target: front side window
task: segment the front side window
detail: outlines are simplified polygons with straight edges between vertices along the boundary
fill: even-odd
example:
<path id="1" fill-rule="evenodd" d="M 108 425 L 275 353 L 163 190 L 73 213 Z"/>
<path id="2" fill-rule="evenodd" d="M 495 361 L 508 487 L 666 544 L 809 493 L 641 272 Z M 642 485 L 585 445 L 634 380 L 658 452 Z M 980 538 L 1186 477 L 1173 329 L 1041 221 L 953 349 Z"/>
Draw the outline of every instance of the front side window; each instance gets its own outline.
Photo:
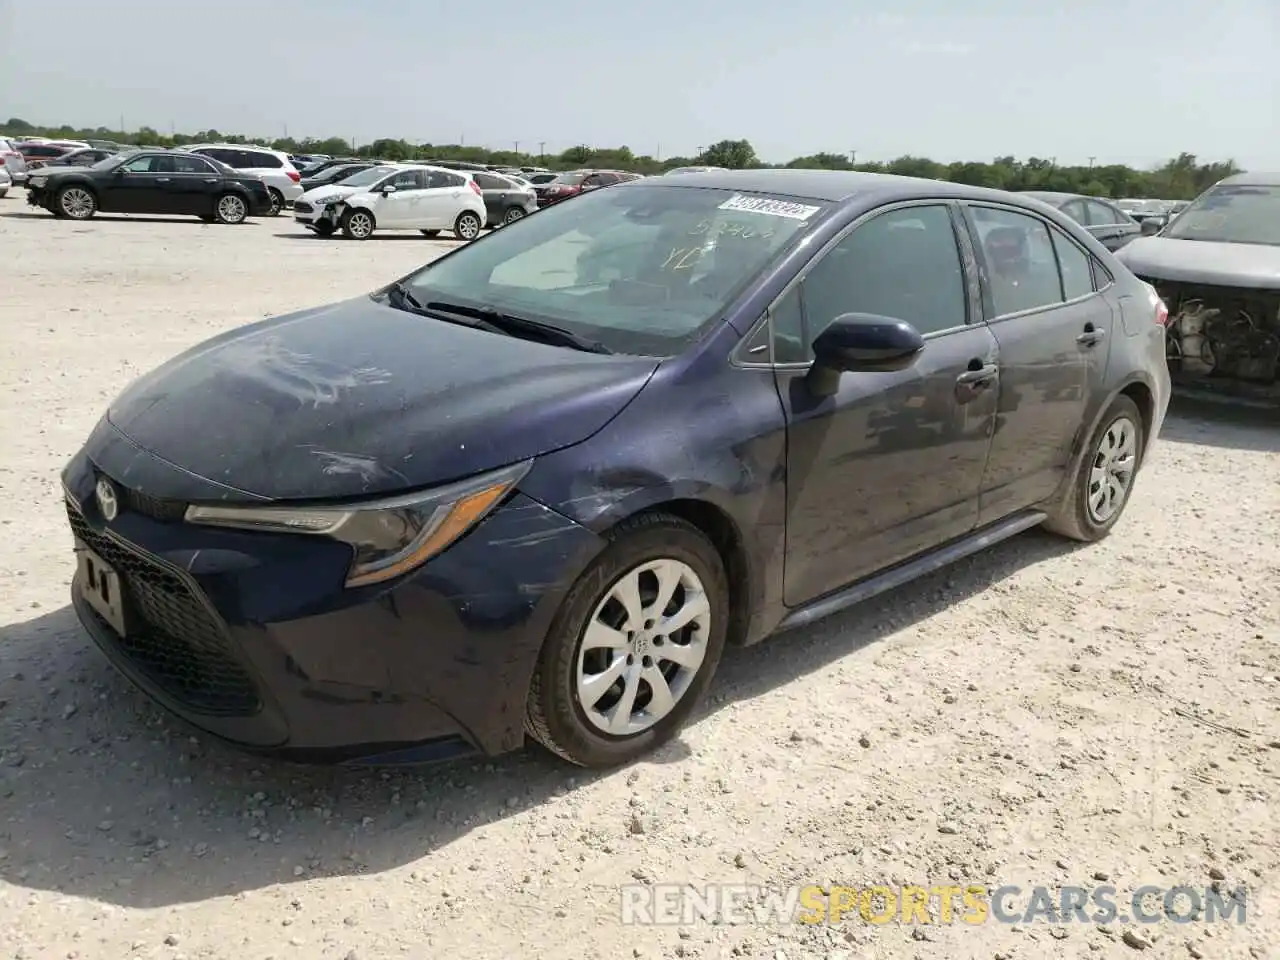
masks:
<path id="1" fill-rule="evenodd" d="M 688 189 L 647 185 L 595 192 L 570 204 L 551 206 L 521 224 L 521 229 L 500 231 L 425 267 L 406 280 L 416 299 L 486 306 L 560 326 L 600 343 L 617 352 L 666 357 L 679 352 L 716 322 L 740 292 L 819 218 L 827 206 L 820 202 L 704 188 Z"/>
<path id="2" fill-rule="evenodd" d="M 1162 236 L 1176 239 L 1280 246 L 1280 185 L 1241 185 L 1222 185 L 1212 188 L 1181 212 L 1164 231 Z"/>
<path id="3" fill-rule="evenodd" d="M 1003 209 L 974 206 L 971 210 L 986 264 L 988 280 L 995 316 L 1003 316 L 1057 304 L 1063 302 L 1062 287 L 1055 253 L 1046 224 L 1035 217 Z"/>
<path id="4" fill-rule="evenodd" d="M 848 313 L 867 313 L 907 321 L 925 335 L 966 325 L 967 315 L 967 288 L 951 217 L 945 204 L 903 208 L 881 214 L 862 224 L 826 254 L 808 274 L 801 285 L 808 344 L 838 316 Z"/>
<path id="5" fill-rule="evenodd" d="M 1078 223 L 1083 224 L 1089 223 L 1084 202 L 1079 200 L 1076 200 L 1065 203 L 1061 209 L 1064 214 Z"/>
<path id="6" fill-rule="evenodd" d="M 399 191 L 405 191 L 421 189 L 424 185 L 422 171 L 414 170 L 404 170 L 398 172 L 389 178 L 381 187 L 392 186 Z"/>

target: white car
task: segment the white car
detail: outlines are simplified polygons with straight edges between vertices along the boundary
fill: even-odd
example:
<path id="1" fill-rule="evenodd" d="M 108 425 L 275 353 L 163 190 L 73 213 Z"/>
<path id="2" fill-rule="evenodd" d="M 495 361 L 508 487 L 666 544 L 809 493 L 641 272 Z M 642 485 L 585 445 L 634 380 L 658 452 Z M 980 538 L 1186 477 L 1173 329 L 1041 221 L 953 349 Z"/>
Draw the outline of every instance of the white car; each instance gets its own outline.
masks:
<path id="1" fill-rule="evenodd" d="M 272 202 L 268 215 L 275 216 L 302 196 L 301 177 L 286 153 L 265 147 L 249 144 L 194 144 L 181 148 L 187 151 L 208 156 L 242 173 L 257 176 L 267 185 Z"/>
<path id="2" fill-rule="evenodd" d="M 405 165 L 397 163 L 387 163 L 362 170 L 339 182 L 320 185 L 305 192 L 293 205 L 293 213 L 296 222 L 324 236 L 331 235 L 338 227 L 337 207 L 348 197 L 366 191 L 377 184 L 390 174 L 402 169 Z"/>
<path id="3" fill-rule="evenodd" d="M 481 190 L 468 172 L 423 165 L 405 165 L 384 176 L 360 192 L 345 196 L 333 209 L 333 219 L 348 239 L 366 240 L 377 230 L 418 230 L 429 238 L 444 230 L 450 230 L 460 239 L 471 241 L 481 233 L 487 217 L 485 201 Z"/>
<path id="4" fill-rule="evenodd" d="M 12 184 L 12 179 L 5 166 L 0 163 L 0 198 L 4 198 Z"/>

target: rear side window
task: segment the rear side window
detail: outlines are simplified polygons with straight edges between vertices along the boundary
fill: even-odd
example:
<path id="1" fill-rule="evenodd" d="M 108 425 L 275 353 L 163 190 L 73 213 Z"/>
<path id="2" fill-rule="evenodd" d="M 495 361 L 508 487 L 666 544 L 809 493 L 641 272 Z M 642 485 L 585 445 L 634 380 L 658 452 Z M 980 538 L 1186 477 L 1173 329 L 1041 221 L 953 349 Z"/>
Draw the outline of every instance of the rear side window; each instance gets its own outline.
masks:
<path id="1" fill-rule="evenodd" d="M 59 157 L 65 153 L 69 152 L 68 148 L 31 144 L 23 144 L 19 146 L 19 152 L 28 158 L 35 159 L 46 159 Z"/>
<path id="2" fill-rule="evenodd" d="M 1058 259 L 1065 299 L 1070 300 L 1091 294 L 1094 290 L 1094 282 L 1091 274 L 1090 257 L 1063 233 L 1051 227 L 1052 242 Z"/>
<path id="3" fill-rule="evenodd" d="M 874 314 L 911 322 L 923 335 L 964 326 L 967 321 L 967 288 L 950 212 L 945 205 L 926 205 L 890 211 L 863 223 L 823 257 L 802 283 L 802 299 L 809 343 L 837 317 L 848 312 Z"/>
<path id="4" fill-rule="evenodd" d="M 1109 205 L 1096 201 L 1088 201 L 1087 206 L 1090 225 L 1109 225 L 1121 222 L 1116 213 Z"/>
<path id="5" fill-rule="evenodd" d="M 211 174 L 215 172 L 213 168 L 203 160 L 194 156 L 184 156 L 174 155 L 174 172 L 192 174 Z"/>
<path id="6" fill-rule="evenodd" d="M 283 167 L 283 163 L 281 159 L 275 155 L 263 152 L 253 151 L 245 151 L 245 166 L 249 168 L 260 168 L 279 169 Z"/>
<path id="7" fill-rule="evenodd" d="M 987 278 L 995 316 L 1003 316 L 1057 304 L 1063 302 L 1062 287 L 1056 256 L 1047 225 L 1036 217 L 1003 209 L 975 206 L 971 208 L 986 266 Z"/>
<path id="8" fill-rule="evenodd" d="M 212 158 L 229 166 L 235 166 L 235 151 L 219 148 L 207 148 L 193 151 Z"/>
<path id="9" fill-rule="evenodd" d="M 481 173 L 475 173 L 473 177 L 482 190 L 503 190 L 510 189 L 510 184 L 506 182 L 498 176 Z"/>

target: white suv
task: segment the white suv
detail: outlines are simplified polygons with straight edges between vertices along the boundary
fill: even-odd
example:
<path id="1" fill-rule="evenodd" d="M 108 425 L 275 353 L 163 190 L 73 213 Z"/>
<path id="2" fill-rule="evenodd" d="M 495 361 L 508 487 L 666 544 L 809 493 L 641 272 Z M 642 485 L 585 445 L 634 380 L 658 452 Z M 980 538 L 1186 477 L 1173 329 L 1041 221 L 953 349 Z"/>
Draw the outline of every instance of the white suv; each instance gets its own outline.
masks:
<path id="1" fill-rule="evenodd" d="M 268 216 L 277 216 L 284 207 L 294 203 L 304 193 L 300 183 L 301 177 L 286 153 L 261 146 L 244 144 L 194 144 L 180 148 L 187 151 L 207 156 L 243 173 L 259 177 L 267 186 L 272 203 Z"/>
<path id="2" fill-rule="evenodd" d="M 459 239 L 471 241 L 479 235 L 487 219 L 485 201 L 481 189 L 467 172 L 423 165 L 405 165 L 386 174 L 360 191 L 341 198 L 331 207 L 330 222 L 339 225 L 347 239 L 367 240 L 376 230 L 418 230 L 429 238 L 444 230 L 452 231 Z"/>

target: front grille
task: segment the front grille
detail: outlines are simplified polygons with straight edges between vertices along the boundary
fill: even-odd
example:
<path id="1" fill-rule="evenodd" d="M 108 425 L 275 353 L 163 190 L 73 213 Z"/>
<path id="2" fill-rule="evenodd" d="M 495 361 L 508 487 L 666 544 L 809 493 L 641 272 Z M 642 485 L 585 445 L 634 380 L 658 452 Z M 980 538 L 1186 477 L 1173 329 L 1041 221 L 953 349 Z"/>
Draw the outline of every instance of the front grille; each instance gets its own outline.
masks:
<path id="1" fill-rule="evenodd" d="M 183 501 L 165 499 L 154 497 L 139 491 L 119 487 L 123 510 L 140 514 L 159 521 L 170 522 L 181 521 L 185 515 L 188 504 Z"/>
<path id="2" fill-rule="evenodd" d="M 74 503 L 66 502 L 68 517 L 74 536 L 111 566 L 120 577 L 123 596 L 134 626 L 129 635 L 121 637 L 93 611 L 89 612 L 110 637 L 117 651 L 131 662 L 137 670 L 180 703 L 197 713 L 216 716 L 246 716 L 257 712 L 261 704 L 253 680 L 238 659 L 223 626 L 202 601 L 193 584 L 170 568 L 106 535 L 94 530 Z"/>
<path id="3" fill-rule="evenodd" d="M 294 204 L 294 208 L 295 212 L 305 213 L 309 213 L 313 212 L 313 207 L 309 202 L 301 201 L 296 201 Z"/>

